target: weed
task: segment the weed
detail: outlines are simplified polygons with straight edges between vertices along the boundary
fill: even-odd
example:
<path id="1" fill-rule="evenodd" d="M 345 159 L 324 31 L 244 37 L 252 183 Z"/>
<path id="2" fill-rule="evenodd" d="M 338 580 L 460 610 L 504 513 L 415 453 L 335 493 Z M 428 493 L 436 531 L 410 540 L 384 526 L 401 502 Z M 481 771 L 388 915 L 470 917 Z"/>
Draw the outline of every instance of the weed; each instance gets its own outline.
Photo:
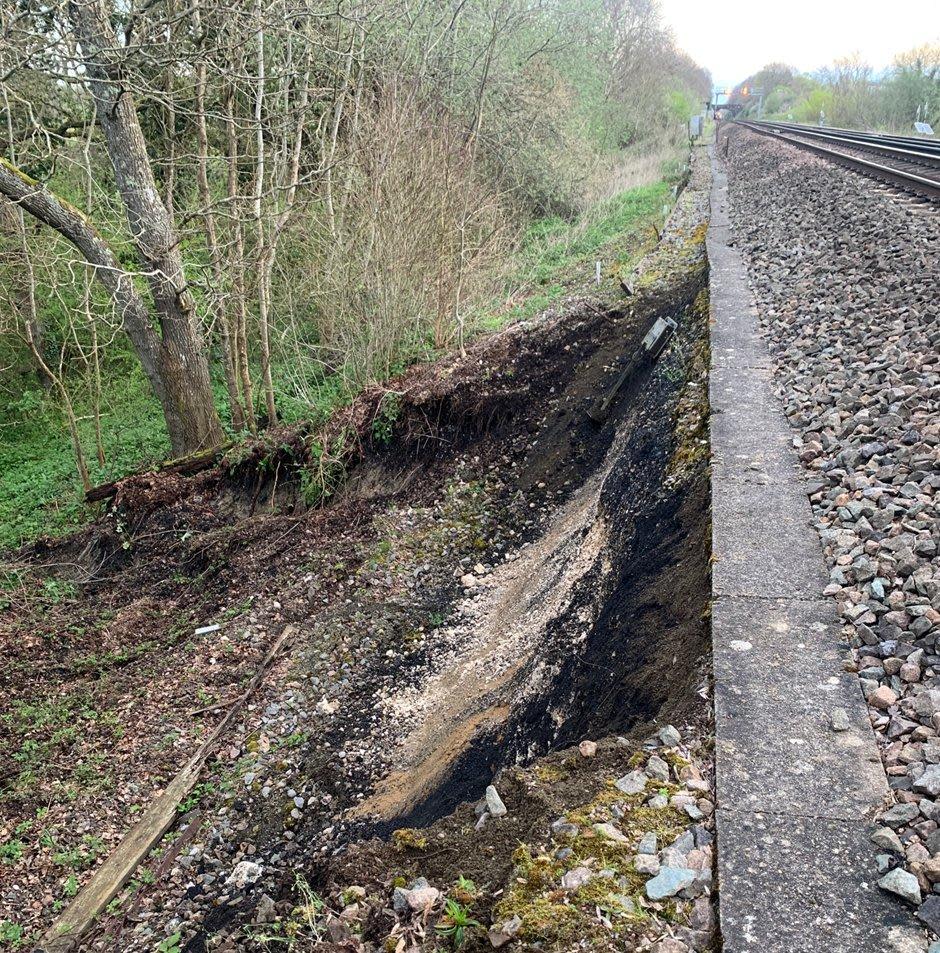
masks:
<path id="1" fill-rule="evenodd" d="M 52 859 L 54 863 L 60 866 L 78 869 L 83 869 L 92 865 L 97 857 L 106 849 L 104 843 L 99 837 L 91 835 L 83 835 L 81 845 L 56 852 Z"/>
<path id="2" fill-rule="evenodd" d="M 339 489 L 346 477 L 346 466 L 344 461 L 348 436 L 345 432 L 329 443 L 319 438 L 311 438 L 308 444 L 309 462 L 308 467 L 301 469 L 299 474 L 301 495 L 306 505 L 312 507 L 322 504 L 331 497 Z"/>
<path id="3" fill-rule="evenodd" d="M 469 906 L 460 903 L 456 900 L 448 898 L 445 902 L 443 915 L 435 926 L 436 933 L 449 940 L 456 949 L 463 946 L 468 938 L 468 934 L 475 930 L 482 929 L 482 925 L 475 919 L 471 917 Z"/>
<path id="4" fill-rule="evenodd" d="M 460 875 L 452 891 L 453 896 L 457 901 L 468 905 L 474 901 L 479 895 L 479 889 L 473 880 L 466 878 L 462 875 Z"/>
<path id="5" fill-rule="evenodd" d="M 197 807 L 203 798 L 207 797 L 216 792 L 216 786 L 213 782 L 207 781 L 196 784 L 187 796 L 181 801 L 177 807 L 177 811 L 181 814 L 187 813 Z"/>
<path id="6" fill-rule="evenodd" d="M 177 931 L 164 939 L 155 947 L 156 953 L 178 953 L 181 949 L 182 936 L 181 932 Z"/>
<path id="7" fill-rule="evenodd" d="M 295 889 L 300 902 L 293 912 L 295 932 L 302 930 L 311 938 L 317 940 L 322 936 L 324 927 L 322 920 L 326 905 L 322 898 L 312 889 L 303 874 L 296 874 L 295 879 Z"/>
<path id="8" fill-rule="evenodd" d="M 22 926 L 16 924 L 8 920 L 2 920 L 0 923 L 0 944 L 8 946 L 14 949 L 20 948 L 24 943 L 24 938 L 25 932 Z"/>
<path id="9" fill-rule="evenodd" d="M 11 865 L 17 863 L 23 855 L 25 850 L 25 846 L 21 840 L 15 839 L 6 842 L 0 846 L 0 861 Z"/>
<path id="10" fill-rule="evenodd" d="M 160 750 L 165 750 L 173 746 L 180 737 L 180 732 L 177 730 L 172 730 L 163 735 L 163 736 L 157 743 L 157 748 Z"/>
<path id="11" fill-rule="evenodd" d="M 76 594 L 76 588 L 73 583 L 51 578 L 42 581 L 43 600 L 48 604 L 54 605 L 67 600 L 73 599 Z"/>
<path id="12" fill-rule="evenodd" d="M 372 422 L 371 428 L 373 439 L 376 443 L 386 445 L 391 442 L 394 426 L 401 413 L 401 401 L 398 394 L 388 391 L 382 397 L 376 414 Z"/>

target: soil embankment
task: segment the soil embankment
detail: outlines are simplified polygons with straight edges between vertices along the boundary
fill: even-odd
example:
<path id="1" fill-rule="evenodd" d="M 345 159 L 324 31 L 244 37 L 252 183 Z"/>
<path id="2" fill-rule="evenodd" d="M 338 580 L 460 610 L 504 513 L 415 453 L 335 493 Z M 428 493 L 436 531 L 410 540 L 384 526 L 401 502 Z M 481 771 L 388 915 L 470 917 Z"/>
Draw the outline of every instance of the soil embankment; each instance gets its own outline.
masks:
<path id="1" fill-rule="evenodd" d="M 344 466 L 343 487 L 321 512 L 303 512 L 303 484 L 293 461 L 310 450 L 311 435 L 288 431 L 219 470 L 190 480 L 136 479 L 122 487 L 111 515 L 78 539 L 30 554 L 36 562 L 62 563 L 85 594 L 84 619 L 108 611 L 103 640 L 124 664 L 104 658 L 97 672 L 99 701 L 134 723 L 133 746 L 114 741 L 113 768 L 120 812 L 171 773 L 174 760 L 220 717 L 213 703 L 230 698 L 286 624 L 294 625 L 293 649 L 224 741 L 192 803 L 184 847 L 122 899 L 87 942 L 90 948 L 148 949 L 171 936 L 185 949 L 251 949 L 291 934 L 301 950 L 329 937 L 356 949 L 427 931 L 440 908 L 399 909 L 391 891 L 421 875 L 444 889 L 460 876 L 473 879 L 473 919 L 519 921 L 512 935 L 543 937 L 550 944 L 591 933 L 623 949 L 673 922 L 696 935 L 697 949 L 710 942 L 707 892 L 711 863 L 705 827 L 687 845 L 704 876 L 646 911 L 608 898 L 643 890 L 632 860 L 637 844 L 614 849 L 593 828 L 618 823 L 628 838 L 658 831 L 662 848 L 710 813 L 701 690 L 707 681 L 708 615 L 707 354 L 704 239 L 708 181 L 706 164 L 698 161 L 658 249 L 646 261 L 629 297 L 613 294 L 568 301 L 558 312 L 493 335 L 459 358 L 412 370 L 387 390 L 366 395 L 317 440 L 324 467 Z M 587 413 L 634 357 L 648 328 L 660 315 L 676 319 L 678 330 L 659 362 L 639 364 L 598 424 Z M 611 779 L 652 762 L 666 766 L 656 795 L 618 792 Z M 472 806 L 495 778 L 509 812 L 479 825 Z M 79 795 L 79 809 L 56 805 L 56 819 L 82 814 L 81 831 L 102 824 L 102 801 Z M 591 875 L 553 911 L 555 882 L 583 866 Z M 69 645 L 59 651 L 68 690 L 89 690 Z M 643 750 L 640 739 L 666 720 L 693 727 L 680 741 L 670 733 Z M 547 846 L 559 816 L 573 817 L 570 854 Z M 21 666 L 39 673 L 44 645 L 22 647 Z M 136 655 L 125 637 L 129 623 L 149 649 Z M 511 884 L 534 876 L 523 897 Z M 581 756 L 562 750 L 589 740 Z M 405 829 L 389 842 L 367 838 Z M 218 631 L 191 634 L 211 621 Z"/>

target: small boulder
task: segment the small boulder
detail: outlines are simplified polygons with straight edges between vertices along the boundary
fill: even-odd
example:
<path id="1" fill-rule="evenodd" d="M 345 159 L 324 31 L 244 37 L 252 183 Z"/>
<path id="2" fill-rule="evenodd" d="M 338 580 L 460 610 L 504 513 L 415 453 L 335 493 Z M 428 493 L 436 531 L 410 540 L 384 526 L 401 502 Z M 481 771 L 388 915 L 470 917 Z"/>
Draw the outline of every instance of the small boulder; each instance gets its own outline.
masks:
<path id="1" fill-rule="evenodd" d="M 594 831 L 607 840 L 617 843 L 621 843 L 625 844 L 629 842 L 627 837 L 613 825 L 609 823 L 598 823 L 593 825 Z"/>
<path id="2" fill-rule="evenodd" d="M 696 878 L 696 872 L 689 868 L 664 867 L 657 876 L 648 881 L 645 886 L 646 893 L 649 899 L 656 901 L 675 896 L 692 885 Z"/>
<path id="3" fill-rule="evenodd" d="M 830 726 L 833 731 L 840 732 L 848 731 L 850 724 L 848 714 L 844 708 L 834 708 L 830 715 Z"/>
<path id="4" fill-rule="evenodd" d="M 868 701 L 871 706 L 885 711 L 898 702 L 898 695 L 890 688 L 886 686 L 880 686 L 868 695 Z"/>
<path id="5" fill-rule="evenodd" d="M 670 771 L 668 763 L 656 755 L 652 755 L 648 760 L 645 769 L 646 773 L 654 779 L 664 782 L 668 782 L 670 777 Z"/>
<path id="6" fill-rule="evenodd" d="M 569 822 L 564 818 L 561 818 L 552 823 L 551 828 L 552 834 L 557 837 L 574 837 L 578 835 L 580 831 L 578 826 Z"/>
<path id="7" fill-rule="evenodd" d="M 666 937 L 658 941 L 652 949 L 652 953 L 691 953 L 691 949 L 686 943 L 679 939 L 674 937 Z"/>
<path id="8" fill-rule="evenodd" d="M 429 909 L 437 901 L 440 896 L 440 891 L 436 888 L 429 886 L 418 887 L 407 892 L 407 902 L 410 909 L 417 912 Z"/>
<path id="9" fill-rule="evenodd" d="M 940 764 L 928 764 L 924 772 L 913 784 L 914 791 L 935 798 L 940 794 Z"/>
<path id="10" fill-rule="evenodd" d="M 244 889 L 258 881 L 262 874 L 262 867 L 253 861 L 241 861 L 235 867 L 229 876 L 226 881 L 226 885 L 233 886 L 237 889 Z"/>
<path id="11" fill-rule="evenodd" d="M 893 893 L 913 904 L 921 904 L 921 891 L 917 877 L 902 868 L 896 868 L 878 880 L 878 886 L 885 891 Z"/>
<path id="12" fill-rule="evenodd" d="M 658 736 L 665 747 L 676 747 L 681 741 L 681 736 L 677 729 L 671 725 L 667 725 L 658 732 Z"/>
<path id="13" fill-rule="evenodd" d="M 275 901 L 267 893 L 263 893 L 255 908 L 253 920 L 256 924 L 273 923 L 276 919 Z"/>
<path id="14" fill-rule="evenodd" d="M 940 933 L 940 896 L 934 894 L 928 897 L 920 907 L 917 912 L 917 918 L 928 927 L 936 933 Z"/>
<path id="15" fill-rule="evenodd" d="M 882 827 L 875 831 L 871 836 L 871 842 L 878 847 L 896 854 L 903 855 L 904 850 L 899 837 L 896 832 L 886 827 Z"/>
<path id="16" fill-rule="evenodd" d="M 638 794 L 644 790 L 648 781 L 648 776 L 642 771 L 635 770 L 628 773 L 615 781 L 615 786 L 623 793 L 629 795 Z"/>
<path id="17" fill-rule="evenodd" d="M 634 867 L 638 873 L 650 876 L 654 876 L 658 874 L 660 870 L 660 861 L 655 855 L 649 854 L 636 854 L 633 859 Z"/>
<path id="18" fill-rule="evenodd" d="M 920 816 L 920 809 L 916 803 L 901 803 L 893 806 L 881 815 L 881 819 L 882 823 L 895 828 L 908 824 Z"/>
<path id="19" fill-rule="evenodd" d="M 485 798 L 487 809 L 492 817 L 500 817 L 507 814 L 507 809 L 496 789 L 494 785 L 488 785 L 485 791 Z"/>
<path id="20" fill-rule="evenodd" d="M 582 756 L 587 758 L 591 758 L 595 756 L 597 751 L 597 744 L 594 742 L 589 740 L 585 740 L 579 743 L 579 751 Z"/>
<path id="21" fill-rule="evenodd" d="M 522 919 L 517 915 L 509 919 L 504 921 L 490 928 L 488 936 L 491 945 L 495 948 L 499 948 L 509 943 L 522 927 Z"/>
<path id="22" fill-rule="evenodd" d="M 657 853 L 658 843 L 656 832 L 648 832 L 641 839 L 637 847 L 637 853 L 640 854 L 652 855 Z"/>
<path id="23" fill-rule="evenodd" d="M 576 890 L 586 885 L 593 878 L 593 872 L 587 867 L 580 866 L 566 872 L 561 879 L 561 886 L 567 890 Z"/>

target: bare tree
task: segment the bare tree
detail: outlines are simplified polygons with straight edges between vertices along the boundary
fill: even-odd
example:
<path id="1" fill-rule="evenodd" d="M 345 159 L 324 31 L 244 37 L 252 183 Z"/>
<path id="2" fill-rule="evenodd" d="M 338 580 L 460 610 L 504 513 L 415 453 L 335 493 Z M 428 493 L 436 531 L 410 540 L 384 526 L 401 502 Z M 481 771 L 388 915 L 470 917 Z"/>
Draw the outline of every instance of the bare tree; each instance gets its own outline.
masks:
<path id="1" fill-rule="evenodd" d="M 141 271 L 149 287 L 158 328 L 153 325 L 150 309 L 135 287 L 133 277 L 121 266 L 111 248 L 81 212 L 5 160 L 0 165 L 0 192 L 44 224 L 58 231 L 81 251 L 99 279 L 119 303 L 123 324 L 162 407 L 174 453 L 183 453 L 216 445 L 224 438 L 212 395 L 207 356 L 186 282 L 176 231 L 170 214 L 160 197 L 132 94 L 122 83 L 122 53 L 110 21 L 113 14 L 101 0 L 76 0 L 68 5 L 68 19 L 81 49 L 81 62 L 92 94 L 116 182 L 139 258 Z"/>

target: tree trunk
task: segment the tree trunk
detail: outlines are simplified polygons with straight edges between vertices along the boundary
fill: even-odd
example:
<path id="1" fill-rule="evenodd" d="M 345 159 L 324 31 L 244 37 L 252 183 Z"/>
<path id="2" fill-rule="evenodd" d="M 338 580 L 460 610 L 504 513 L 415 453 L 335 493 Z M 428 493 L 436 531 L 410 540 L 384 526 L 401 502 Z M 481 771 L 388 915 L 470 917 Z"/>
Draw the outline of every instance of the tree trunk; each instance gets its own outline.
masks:
<path id="1" fill-rule="evenodd" d="M 258 272 L 259 336 L 262 378 L 268 425 L 273 427 L 277 422 L 277 414 L 272 375 L 269 327 L 269 270 L 266 251 L 265 223 L 262 207 L 265 173 L 265 148 L 263 118 L 265 87 L 265 68 L 264 29 L 261 0 L 256 0 L 255 11 L 258 25 L 256 34 L 257 52 L 257 78 L 254 115 L 256 139 L 256 161 L 253 209 L 256 228 L 258 249 Z"/>
<path id="2" fill-rule="evenodd" d="M 235 314 L 233 324 L 234 352 L 235 366 L 243 397 L 243 405 L 248 427 L 252 433 L 256 432 L 253 389 L 248 358 L 247 327 L 247 316 L 245 304 L 245 246 L 238 188 L 238 166 L 239 152 L 237 131 L 234 117 L 233 92 L 230 86 L 224 98 L 224 110 L 227 141 L 227 185 L 228 215 L 231 225 L 229 265 L 232 281 Z"/>
<path id="3" fill-rule="evenodd" d="M 247 425 L 238 384 L 237 361 L 235 352 L 236 340 L 224 291 L 225 279 L 208 176 L 208 139 L 205 98 L 206 86 L 206 68 L 204 56 L 200 58 L 196 66 L 195 101 L 197 144 L 197 182 L 205 228 L 206 242 L 214 284 L 213 305 L 219 323 L 223 355 L 223 364 L 229 399 L 232 424 L 236 432 L 242 432 Z M 201 17 L 198 3 L 194 10 L 194 21 L 197 32 L 202 33 Z"/>
<path id="4" fill-rule="evenodd" d="M 120 53 L 107 11 L 100 0 L 83 0 L 69 4 L 69 14 L 82 48 L 84 64 L 115 177 L 127 215 L 128 222 L 151 293 L 161 333 L 153 364 L 162 384 L 157 394 L 161 399 L 174 452 L 184 453 L 221 443 L 223 434 L 214 404 L 206 350 L 186 283 L 177 236 L 171 217 L 160 198 L 132 95 L 121 85 Z"/>

